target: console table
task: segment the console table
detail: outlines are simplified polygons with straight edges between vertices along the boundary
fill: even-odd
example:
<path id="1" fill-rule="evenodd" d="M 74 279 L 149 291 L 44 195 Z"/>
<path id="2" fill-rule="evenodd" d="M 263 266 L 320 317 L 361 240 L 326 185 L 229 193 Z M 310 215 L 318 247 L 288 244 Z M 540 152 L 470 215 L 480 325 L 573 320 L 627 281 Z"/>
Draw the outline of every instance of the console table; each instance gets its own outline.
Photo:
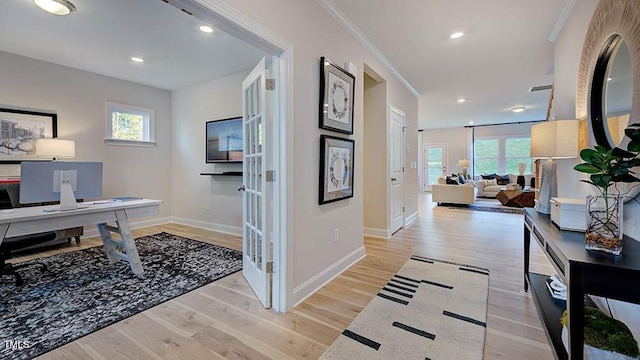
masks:
<path id="1" fill-rule="evenodd" d="M 583 359 L 584 325 L 584 303 L 586 294 L 600 296 L 640 304 L 640 292 L 637 288 L 637 281 L 640 277 L 640 243 L 625 236 L 622 255 L 615 256 L 602 252 L 585 250 L 585 233 L 563 231 L 551 222 L 549 215 L 540 214 L 531 208 L 525 208 L 524 213 L 524 286 L 525 292 L 530 289 L 540 317 L 555 356 L 559 359 Z M 534 238 L 567 286 L 567 302 L 552 298 L 545 284 L 547 276 L 529 272 L 530 246 L 532 236 Z M 562 326 L 559 320 L 566 305 L 568 312 L 569 353 L 565 350 L 561 337 Z"/>

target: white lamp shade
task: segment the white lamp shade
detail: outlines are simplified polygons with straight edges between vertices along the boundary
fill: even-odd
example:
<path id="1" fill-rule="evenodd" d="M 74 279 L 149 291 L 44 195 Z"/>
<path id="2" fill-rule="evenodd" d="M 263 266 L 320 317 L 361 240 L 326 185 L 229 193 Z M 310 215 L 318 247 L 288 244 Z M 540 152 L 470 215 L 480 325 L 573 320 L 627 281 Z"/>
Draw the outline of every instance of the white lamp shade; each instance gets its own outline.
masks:
<path id="1" fill-rule="evenodd" d="M 72 140 L 66 140 L 54 138 L 49 139 L 36 139 L 36 148 L 35 155 L 43 157 L 64 158 L 75 158 L 75 142 Z"/>
<path id="2" fill-rule="evenodd" d="M 531 139 L 530 158 L 550 158 L 555 159 L 570 158 L 574 158 L 578 156 L 578 120 L 559 120 L 555 121 L 548 121 L 531 126 Z"/>
<path id="3" fill-rule="evenodd" d="M 465 168 L 470 166 L 470 160 L 466 159 L 460 159 L 462 160 L 458 160 L 458 166 Z"/>

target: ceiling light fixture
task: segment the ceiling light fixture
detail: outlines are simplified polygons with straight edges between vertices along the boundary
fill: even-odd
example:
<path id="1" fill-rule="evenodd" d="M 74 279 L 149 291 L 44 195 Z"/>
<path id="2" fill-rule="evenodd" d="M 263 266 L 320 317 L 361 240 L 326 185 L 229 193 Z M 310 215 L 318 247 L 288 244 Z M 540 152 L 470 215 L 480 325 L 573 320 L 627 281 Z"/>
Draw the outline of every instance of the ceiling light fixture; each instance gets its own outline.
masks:
<path id="1" fill-rule="evenodd" d="M 212 33 L 214 31 L 213 28 L 207 25 L 203 25 L 199 27 L 199 30 L 205 33 Z"/>
<path id="2" fill-rule="evenodd" d="M 470 122 L 467 124 L 472 125 L 474 124 L 474 121 L 468 121 Z"/>
<path id="3" fill-rule="evenodd" d="M 462 103 L 466 102 L 466 99 L 464 98 L 459 98 L 457 101 L 457 103 Z"/>
<path id="4" fill-rule="evenodd" d="M 607 80 L 607 81 L 611 81 L 614 79 L 612 77 L 608 77 Z"/>
<path id="5" fill-rule="evenodd" d="M 59 15 L 67 15 L 72 12 L 76 10 L 76 6 L 69 1 L 65 0 L 34 0 L 35 5 L 44 10 L 52 14 Z"/>
<path id="6" fill-rule="evenodd" d="M 458 39 L 464 36 L 464 33 L 462 32 L 454 32 L 456 33 L 452 33 L 450 36 L 451 39 Z"/>
<path id="7" fill-rule="evenodd" d="M 515 107 L 511 109 L 512 112 L 517 113 L 523 112 L 526 108 L 527 107 L 521 106 L 519 107 Z"/>
<path id="8" fill-rule="evenodd" d="M 140 57 L 131 57 L 131 60 L 134 62 L 139 63 L 143 63 L 144 61 L 144 59 Z"/>

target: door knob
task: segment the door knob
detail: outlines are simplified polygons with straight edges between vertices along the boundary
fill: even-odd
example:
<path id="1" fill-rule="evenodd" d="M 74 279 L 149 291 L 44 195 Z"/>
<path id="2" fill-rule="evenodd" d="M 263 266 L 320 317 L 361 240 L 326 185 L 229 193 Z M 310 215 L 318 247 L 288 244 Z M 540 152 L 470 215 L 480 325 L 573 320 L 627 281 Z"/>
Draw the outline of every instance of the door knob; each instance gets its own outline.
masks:
<path id="1" fill-rule="evenodd" d="M 393 177 L 392 176 L 391 181 L 397 181 L 397 178 Z"/>
<path id="2" fill-rule="evenodd" d="M 246 189 L 244 185 L 240 186 L 237 190 L 242 192 L 243 191 L 247 190 Z"/>

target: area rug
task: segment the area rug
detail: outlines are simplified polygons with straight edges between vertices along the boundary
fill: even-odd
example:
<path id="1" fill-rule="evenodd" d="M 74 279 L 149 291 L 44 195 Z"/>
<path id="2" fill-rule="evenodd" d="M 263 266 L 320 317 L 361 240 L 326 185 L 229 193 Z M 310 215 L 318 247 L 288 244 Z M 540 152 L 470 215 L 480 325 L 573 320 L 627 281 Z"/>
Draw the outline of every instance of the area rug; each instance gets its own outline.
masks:
<path id="1" fill-rule="evenodd" d="M 412 256 L 326 351 L 320 359 L 421 359 L 439 360 L 452 359 L 461 360 L 482 359 L 485 337 L 489 274 L 489 270 L 468 265 L 458 264 L 417 256 Z"/>
<path id="2" fill-rule="evenodd" d="M 514 207 L 510 207 L 502 205 L 497 199 L 489 198 L 477 198 L 473 204 L 467 205 L 443 204 L 445 208 L 454 209 L 469 210 L 474 211 L 495 212 L 500 213 L 519 214 L 523 214 L 524 210 L 523 208 Z"/>
<path id="3" fill-rule="evenodd" d="M 26 282 L 23 287 L 15 287 L 12 276 L 0 278 L 0 341 L 4 341 L 4 346 L 0 346 L 0 359 L 29 359 L 180 295 L 240 270 L 242 266 L 242 252 L 165 233 L 135 239 L 145 272 L 143 278 L 136 278 L 125 261 L 110 265 L 102 246 L 50 256 L 32 261 L 45 264 L 48 270 L 42 274 L 36 266 L 19 270 Z"/>

